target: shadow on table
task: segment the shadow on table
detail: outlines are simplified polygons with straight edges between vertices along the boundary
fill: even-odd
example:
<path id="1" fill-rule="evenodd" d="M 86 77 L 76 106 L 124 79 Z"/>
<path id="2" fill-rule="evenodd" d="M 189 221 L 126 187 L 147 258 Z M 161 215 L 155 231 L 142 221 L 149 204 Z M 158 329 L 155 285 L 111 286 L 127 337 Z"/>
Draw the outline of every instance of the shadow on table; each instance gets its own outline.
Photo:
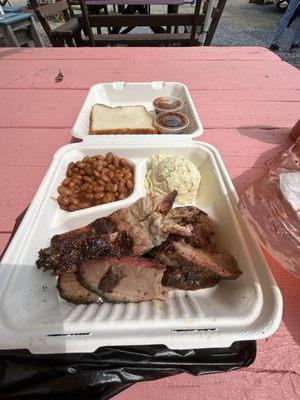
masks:
<path id="1" fill-rule="evenodd" d="M 270 160 L 280 152 L 293 144 L 293 140 L 289 136 L 290 128 L 280 128 L 268 126 L 255 126 L 251 127 L 242 127 L 237 129 L 241 135 L 245 135 L 253 139 L 276 145 L 271 149 L 261 154 L 252 167 L 233 180 L 234 186 L 242 186 L 241 183 L 246 181 L 250 185 L 253 181 L 261 176 L 264 170 L 266 161 Z M 297 278 L 285 269 L 265 251 L 264 253 L 267 260 L 272 267 L 272 271 L 275 278 L 282 293 L 284 305 L 283 306 L 283 320 L 289 332 L 297 344 L 300 345 L 300 322 L 298 305 L 300 304 L 300 278 Z"/>
<path id="2" fill-rule="evenodd" d="M 0 59 L 3 59 L 14 54 L 18 54 L 23 50 L 24 52 L 24 49 L 25 48 L 15 47 L 16 48 L 12 48 L 5 50 L 4 50 L 5 48 L 0 48 L 1 50 L 3 49 L 3 51 L 0 52 Z M 28 50 L 28 46 L 27 48 L 26 48 Z"/>

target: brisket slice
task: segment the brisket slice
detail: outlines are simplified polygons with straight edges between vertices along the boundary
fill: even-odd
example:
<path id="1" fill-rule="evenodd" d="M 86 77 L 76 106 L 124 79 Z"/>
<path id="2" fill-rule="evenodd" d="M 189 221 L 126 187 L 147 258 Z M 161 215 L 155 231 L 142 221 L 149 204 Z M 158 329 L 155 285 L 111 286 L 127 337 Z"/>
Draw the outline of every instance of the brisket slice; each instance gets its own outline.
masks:
<path id="1" fill-rule="evenodd" d="M 78 273 L 78 278 L 81 284 L 90 290 L 99 295 L 108 301 L 115 303 L 137 302 L 155 300 L 167 300 L 167 290 L 162 286 L 161 281 L 166 267 L 151 260 L 141 258 L 127 257 L 115 258 L 117 257 L 107 257 L 96 260 L 91 260 L 83 263 L 79 266 Z"/>
<path id="2" fill-rule="evenodd" d="M 168 214 L 166 220 L 167 221 L 171 220 L 175 223 L 184 227 L 188 226 L 192 227 L 192 235 L 184 235 L 184 237 L 180 234 L 174 234 L 169 237 L 169 240 L 182 241 L 185 243 L 190 244 L 191 246 L 204 249 L 210 252 L 216 252 L 216 242 L 214 230 L 212 221 L 205 212 L 198 208 L 193 206 L 186 206 L 182 207 L 177 207 L 172 209 Z"/>
<path id="3" fill-rule="evenodd" d="M 100 296 L 94 293 L 82 286 L 79 282 L 75 273 L 65 273 L 58 277 L 57 287 L 61 298 L 69 302 L 77 304 L 84 304 L 99 303 L 103 301 Z"/>
<path id="4" fill-rule="evenodd" d="M 78 239 L 61 241 L 58 245 L 54 245 L 48 248 L 40 250 L 38 259 L 36 264 L 38 268 L 52 269 L 57 274 L 62 274 L 68 272 L 75 272 L 80 264 L 84 261 L 91 259 L 112 255 L 118 257 L 122 255 L 129 255 L 132 251 L 133 242 L 130 236 L 125 232 L 117 232 L 105 235 L 97 235 L 90 237 Z"/>
<path id="5" fill-rule="evenodd" d="M 167 265 L 167 269 L 164 274 L 162 281 L 163 285 L 170 288 L 174 288 L 184 290 L 196 290 L 215 286 L 220 281 L 219 277 L 205 268 L 198 266 L 194 266 L 178 253 L 173 243 L 168 241 L 151 251 L 151 254 L 155 260 Z"/>
<path id="6" fill-rule="evenodd" d="M 239 277 L 242 272 L 239 270 L 237 262 L 233 255 L 228 251 L 223 252 L 225 253 L 209 253 L 203 250 L 194 248 L 189 245 L 178 242 L 172 242 L 173 247 L 174 246 L 176 253 L 192 266 L 198 266 L 206 269 L 222 279 L 235 279 Z"/>
<path id="7" fill-rule="evenodd" d="M 212 287 L 218 284 L 221 279 L 215 276 L 216 275 L 211 274 L 204 269 L 199 268 L 195 269 L 196 268 L 191 269 L 188 265 L 183 265 L 180 267 L 174 267 L 168 266 L 164 274 L 162 281 L 163 286 L 174 288 L 182 290 L 197 290 Z"/>
<path id="8" fill-rule="evenodd" d="M 214 286 L 222 279 L 236 279 L 241 273 L 237 265 L 235 258 L 228 252 L 222 253 L 209 253 L 203 250 L 194 248 L 186 243 L 178 242 L 169 242 L 169 241 L 152 250 L 151 254 L 157 261 L 167 264 L 168 268 L 164 275 L 162 283 L 166 286 L 184 290 L 196 290 Z"/>

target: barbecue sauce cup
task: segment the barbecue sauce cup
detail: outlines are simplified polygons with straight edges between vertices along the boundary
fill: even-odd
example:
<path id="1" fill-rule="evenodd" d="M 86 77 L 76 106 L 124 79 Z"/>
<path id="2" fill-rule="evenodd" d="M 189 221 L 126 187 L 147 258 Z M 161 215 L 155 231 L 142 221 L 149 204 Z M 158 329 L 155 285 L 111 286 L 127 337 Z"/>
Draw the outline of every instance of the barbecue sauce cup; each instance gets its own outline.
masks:
<path id="1" fill-rule="evenodd" d="M 158 114 L 162 112 L 181 112 L 183 108 L 183 101 L 176 97 L 166 96 L 156 98 L 153 102 L 153 104 L 155 111 L 155 113 Z"/>
<path id="2" fill-rule="evenodd" d="M 154 120 L 154 126 L 158 129 L 159 133 L 164 134 L 179 134 L 183 133 L 186 128 L 188 127 L 189 123 L 189 119 L 185 114 L 177 112 L 164 112 L 157 115 L 156 116 Z"/>

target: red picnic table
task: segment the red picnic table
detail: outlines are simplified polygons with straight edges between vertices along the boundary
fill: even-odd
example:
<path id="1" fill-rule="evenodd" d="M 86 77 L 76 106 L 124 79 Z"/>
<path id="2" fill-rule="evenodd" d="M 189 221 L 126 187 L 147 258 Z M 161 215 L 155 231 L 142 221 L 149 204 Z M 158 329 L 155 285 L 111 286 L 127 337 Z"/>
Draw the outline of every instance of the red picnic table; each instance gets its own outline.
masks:
<path id="1" fill-rule="evenodd" d="M 204 134 L 200 139 L 214 145 L 219 150 L 238 193 L 243 191 L 251 181 L 262 173 L 265 162 L 282 149 L 290 145 L 289 130 L 299 118 L 300 102 L 300 72 L 266 49 L 253 47 L 155 48 L 140 48 L 72 48 L 26 49 L 4 48 L 0 50 L 0 172 L 1 191 L 0 204 L 0 251 L 4 248 L 14 225 L 15 219 L 31 201 L 57 149 L 71 140 L 71 128 L 90 86 L 97 82 L 126 81 L 178 81 L 187 84 L 204 126 Z M 184 374 L 151 382 L 137 384 L 116 396 L 116 400 L 138 399 L 157 400 L 161 398 L 167 400 L 252 399 L 282 399 L 295 400 L 300 398 L 300 281 L 287 272 L 266 253 L 266 258 L 283 294 L 284 306 L 283 320 L 277 332 L 270 339 L 258 341 L 258 353 L 255 363 L 246 369 L 228 373 L 195 377 Z M 54 81 L 59 69 L 65 77 L 60 83 Z"/>

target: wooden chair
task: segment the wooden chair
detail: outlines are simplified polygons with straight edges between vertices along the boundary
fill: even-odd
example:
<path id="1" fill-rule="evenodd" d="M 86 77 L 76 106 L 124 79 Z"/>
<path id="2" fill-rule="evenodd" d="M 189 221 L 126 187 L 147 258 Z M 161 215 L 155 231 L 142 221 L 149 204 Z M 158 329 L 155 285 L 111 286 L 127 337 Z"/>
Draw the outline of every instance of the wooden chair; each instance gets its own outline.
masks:
<path id="1" fill-rule="evenodd" d="M 185 13 L 171 14 L 135 14 L 89 15 L 85 0 L 79 0 L 81 8 L 82 14 L 79 18 L 79 23 L 87 34 L 88 38 L 88 44 L 91 46 L 101 46 L 125 44 L 126 45 L 144 45 L 148 46 L 165 45 L 174 45 L 199 46 L 199 40 L 198 34 L 204 21 L 204 14 L 200 13 L 202 0 L 197 0 L 194 12 L 189 14 Z M 126 34 L 132 27 L 149 26 L 156 33 L 148 34 Z M 97 35 L 93 33 L 92 27 L 102 28 L 103 27 L 112 27 L 114 32 L 119 33 Z M 185 26 L 185 33 L 178 33 L 178 26 Z M 174 33 L 170 33 L 170 27 L 174 27 Z M 123 32 L 119 32 L 122 27 L 126 27 Z M 186 27 L 191 27 L 188 33 Z M 126 4 L 130 4 L 129 0 Z M 172 4 L 171 0 L 168 4 Z"/>
<path id="2" fill-rule="evenodd" d="M 11 47 L 28 46 L 32 39 L 36 47 L 43 47 L 43 44 L 35 24 L 32 12 L 28 13 L 16 12 L 18 13 L 6 13 L 4 18 L 0 20 L 0 32 L 6 44 Z"/>
<path id="3" fill-rule="evenodd" d="M 220 19 L 227 1 L 228 0 L 218 0 L 216 3 L 215 7 L 213 9 L 211 17 L 211 22 L 209 28 L 205 37 L 204 44 L 204 46 L 210 46 L 211 43 L 218 25 Z M 208 0 L 206 0 L 203 9 L 203 10 L 205 14 L 208 6 Z"/>
<path id="4" fill-rule="evenodd" d="M 104 14 L 108 14 L 108 6 L 105 4 L 101 5 L 97 5 L 97 2 L 92 2 L 94 1 L 87 0 L 86 3 L 88 10 L 89 13 L 92 14 L 99 14 L 102 9 L 104 12 Z M 79 1 L 80 0 L 69 0 L 69 3 L 71 7 L 74 6 L 80 8 Z"/>
<path id="5" fill-rule="evenodd" d="M 76 43 L 76 45 L 80 46 L 82 42 L 81 37 L 81 29 L 78 22 L 77 18 L 74 17 L 74 13 L 69 4 L 68 0 L 60 0 L 54 3 L 44 5 L 40 5 L 37 0 L 30 0 L 30 2 L 53 47 L 64 47 L 66 42 L 67 46 L 74 47 Z M 62 23 L 59 27 L 52 29 L 47 19 L 48 18 L 56 15 L 62 13 L 66 22 Z"/>

